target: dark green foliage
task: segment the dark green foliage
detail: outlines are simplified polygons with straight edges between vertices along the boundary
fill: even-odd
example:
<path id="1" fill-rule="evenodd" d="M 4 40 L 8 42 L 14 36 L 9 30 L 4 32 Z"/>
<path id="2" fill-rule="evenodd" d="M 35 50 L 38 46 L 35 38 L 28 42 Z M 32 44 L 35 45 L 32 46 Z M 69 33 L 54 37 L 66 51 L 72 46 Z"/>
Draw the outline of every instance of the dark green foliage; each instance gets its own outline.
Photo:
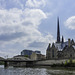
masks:
<path id="1" fill-rule="evenodd" d="M 63 66 L 65 67 L 75 67 L 75 63 L 68 63 Z"/>
<path id="2" fill-rule="evenodd" d="M 30 57 L 27 55 L 25 55 L 25 57 Z"/>
<path id="3" fill-rule="evenodd" d="M 0 61 L 0 65 L 4 65 L 4 62 Z"/>

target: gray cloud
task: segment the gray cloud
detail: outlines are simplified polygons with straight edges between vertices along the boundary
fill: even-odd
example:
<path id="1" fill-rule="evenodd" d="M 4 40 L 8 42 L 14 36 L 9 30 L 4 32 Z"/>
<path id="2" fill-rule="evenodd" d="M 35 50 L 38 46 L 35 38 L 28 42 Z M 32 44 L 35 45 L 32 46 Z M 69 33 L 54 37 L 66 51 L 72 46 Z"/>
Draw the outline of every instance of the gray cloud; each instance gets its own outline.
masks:
<path id="1" fill-rule="evenodd" d="M 47 43 L 43 42 L 39 42 L 33 41 L 35 42 L 30 43 L 28 47 L 37 48 L 45 47 Z"/>
<path id="2" fill-rule="evenodd" d="M 42 20 L 46 19 L 48 17 L 46 13 L 42 10 L 37 8 L 30 8 L 26 7 L 28 8 L 23 7 L 27 4 L 23 3 L 28 0 L 0 0 L 0 8 L 4 8 L 2 9 L 0 9 L 0 42 L 1 46 L 0 44 L 0 49 L 3 48 L 1 49 L 5 51 L 1 54 L 4 54 L 4 56 L 6 52 L 6 55 L 10 55 L 11 57 L 14 53 L 18 53 L 17 54 L 21 51 L 22 48 L 26 48 L 28 49 L 32 47 L 32 49 L 40 49 L 42 52 L 42 50 L 44 51 L 46 47 L 46 43 L 48 43 L 51 39 L 53 42 L 53 38 L 52 35 L 48 34 L 44 36 L 43 33 L 41 33 L 38 29 L 39 25 L 40 25 Z M 35 7 L 37 3 L 37 1 L 35 5 L 34 3 L 34 7 Z M 41 0 L 43 1 L 45 0 Z"/>
<path id="3" fill-rule="evenodd" d="M 22 37 L 28 35 L 26 33 L 20 32 L 15 32 L 17 33 L 8 34 L 4 34 L 0 35 L 0 41 L 8 41 Z"/>

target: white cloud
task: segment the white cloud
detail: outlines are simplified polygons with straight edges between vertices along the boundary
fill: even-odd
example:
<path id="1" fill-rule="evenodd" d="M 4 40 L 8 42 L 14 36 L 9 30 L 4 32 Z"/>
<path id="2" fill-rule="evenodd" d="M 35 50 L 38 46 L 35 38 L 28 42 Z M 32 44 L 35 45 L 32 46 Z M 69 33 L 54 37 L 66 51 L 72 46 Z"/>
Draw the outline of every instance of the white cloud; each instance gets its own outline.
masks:
<path id="1" fill-rule="evenodd" d="M 17 43 L 20 45 L 25 46 L 23 47 L 28 48 L 29 44 L 35 42 L 35 41 L 38 42 L 43 42 L 44 44 L 46 43 L 47 45 L 50 41 L 51 43 L 53 39 L 52 35 L 48 34 L 47 36 L 43 36 L 43 35 L 38 29 L 38 24 L 39 26 L 42 20 L 47 18 L 46 12 L 45 14 L 42 10 L 38 9 L 30 9 L 26 8 L 25 10 L 21 10 L 17 8 L 14 8 L 9 10 L 3 9 L 1 9 L 0 12 L 0 18 L 1 16 L 0 21 L 0 41 L 1 47 L 5 49 L 6 47 L 7 49 L 4 53 L 6 52 L 6 54 L 9 54 L 8 51 L 9 48 L 11 51 L 12 46 Z M 17 51 L 16 49 L 20 49 L 19 48 L 15 48 L 15 49 L 15 51 Z M 11 48 L 9 46 L 10 44 Z M 40 49 L 40 48 L 41 47 L 37 48 Z M 14 52 L 14 51 L 12 52 L 13 54 Z"/>
<path id="2" fill-rule="evenodd" d="M 25 0 L 0 0 L 0 9 L 4 9 L 5 8 L 5 9 L 11 9 L 11 8 L 19 8 L 19 9 L 23 9 L 24 7 L 25 2 L 27 2 Z M 22 3 L 22 2 L 24 2 Z M 24 3 L 24 4 L 23 4 Z"/>
<path id="3" fill-rule="evenodd" d="M 12 30 L 10 32 L 14 32 L 14 29 L 15 31 L 19 31 L 18 29 L 20 28 L 20 31 L 23 31 L 26 25 L 28 27 L 28 26 L 31 26 L 31 25 L 35 27 L 38 26 L 41 23 L 41 20 L 46 19 L 47 17 L 46 14 L 42 10 L 39 9 L 25 9 L 23 12 L 22 10 L 15 8 L 11 10 L 0 10 L 0 16 L 1 18 L 0 18 L 0 23 L 1 25 L 0 25 L 0 28 L 2 27 L 3 29 L 4 27 L 9 28 L 9 30 L 6 30 L 5 34 L 8 31 L 9 32 L 10 29 Z M 17 28 L 17 30 L 15 28 Z M 21 30 L 21 28 L 23 29 Z M 9 27 L 10 27 L 10 28 Z M 1 33 L 1 32 L 0 33 Z"/>
<path id="4" fill-rule="evenodd" d="M 67 27 L 70 29 L 75 29 L 75 16 L 71 16 L 73 17 L 70 17 L 66 20 L 65 25 Z"/>
<path id="5" fill-rule="evenodd" d="M 2 56 L 4 58 L 12 57 L 17 55 L 17 53 L 15 53 L 15 50 L 14 52 L 12 48 L 10 51 L 9 49 L 6 53 L 5 51 L 0 51 L 0 56 Z"/>
<path id="6" fill-rule="evenodd" d="M 44 7 L 46 5 L 46 1 L 44 0 L 29 0 L 26 2 L 26 6 L 29 7 L 36 7 L 34 8 L 39 7 Z"/>
<path id="7" fill-rule="evenodd" d="M 26 23 L 29 23 L 36 27 L 38 25 L 40 25 L 41 21 L 42 20 L 47 18 L 47 16 L 42 10 L 38 9 L 26 9 L 25 12 L 26 19 L 25 20 Z M 31 14 L 30 15 L 30 13 L 31 13 Z"/>
<path id="8" fill-rule="evenodd" d="M 35 42 L 35 46 L 38 45 L 38 48 L 39 50 L 44 51 L 46 48 L 49 42 L 53 42 L 54 40 L 52 35 L 50 34 L 48 34 L 44 36 L 43 33 L 41 33 L 38 29 L 38 28 L 42 21 L 44 21 L 44 19 L 49 18 L 47 17 L 52 15 L 51 13 L 47 13 L 46 11 L 46 13 L 39 8 L 43 6 L 44 7 L 46 5 L 45 0 L 27 0 L 26 4 L 27 8 L 24 9 L 23 5 L 24 7 L 24 4 L 21 4 L 21 0 L 13 0 L 11 3 L 11 0 L 8 0 L 6 3 L 6 0 L 2 0 L 4 1 L 0 1 L 1 3 L 5 2 L 4 3 L 3 7 L 0 3 L 1 8 L 0 11 L 0 49 L 1 55 L 5 55 L 3 56 L 7 55 L 12 56 L 13 54 L 16 55 L 14 54 L 18 54 L 22 51 L 20 50 L 25 48 L 28 49 L 38 49 L 35 47 L 28 46 L 31 44 L 34 45 Z M 28 7 L 33 7 L 33 9 L 31 8 Z M 10 7 L 9 7 L 10 5 L 12 6 Z M 7 3 L 8 1 L 8 5 Z M 12 3 L 12 5 L 10 4 Z M 22 7 L 23 9 L 21 9 Z M 3 53 L 2 51 L 3 49 Z"/>

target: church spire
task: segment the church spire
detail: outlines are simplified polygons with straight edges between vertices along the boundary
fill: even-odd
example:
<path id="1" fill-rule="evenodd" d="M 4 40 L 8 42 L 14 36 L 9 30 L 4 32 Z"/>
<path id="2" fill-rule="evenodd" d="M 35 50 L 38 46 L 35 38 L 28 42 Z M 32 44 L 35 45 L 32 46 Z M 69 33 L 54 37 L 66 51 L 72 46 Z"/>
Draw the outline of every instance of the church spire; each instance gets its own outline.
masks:
<path id="1" fill-rule="evenodd" d="M 62 44 L 64 41 L 64 39 L 62 35 Z"/>
<path id="2" fill-rule="evenodd" d="M 59 22 L 59 18 L 58 16 L 57 23 L 57 43 L 60 43 L 60 31 Z"/>

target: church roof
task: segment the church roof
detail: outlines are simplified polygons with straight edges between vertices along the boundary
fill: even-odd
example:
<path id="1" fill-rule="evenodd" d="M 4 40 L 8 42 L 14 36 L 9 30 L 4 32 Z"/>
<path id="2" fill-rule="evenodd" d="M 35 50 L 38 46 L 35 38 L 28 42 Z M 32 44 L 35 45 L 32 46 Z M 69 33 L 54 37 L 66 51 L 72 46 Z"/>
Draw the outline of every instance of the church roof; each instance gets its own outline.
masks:
<path id="1" fill-rule="evenodd" d="M 75 49 L 75 45 L 73 45 L 74 50 Z"/>
<path id="2" fill-rule="evenodd" d="M 50 50 L 50 45 L 52 44 L 49 43 L 47 50 Z"/>

